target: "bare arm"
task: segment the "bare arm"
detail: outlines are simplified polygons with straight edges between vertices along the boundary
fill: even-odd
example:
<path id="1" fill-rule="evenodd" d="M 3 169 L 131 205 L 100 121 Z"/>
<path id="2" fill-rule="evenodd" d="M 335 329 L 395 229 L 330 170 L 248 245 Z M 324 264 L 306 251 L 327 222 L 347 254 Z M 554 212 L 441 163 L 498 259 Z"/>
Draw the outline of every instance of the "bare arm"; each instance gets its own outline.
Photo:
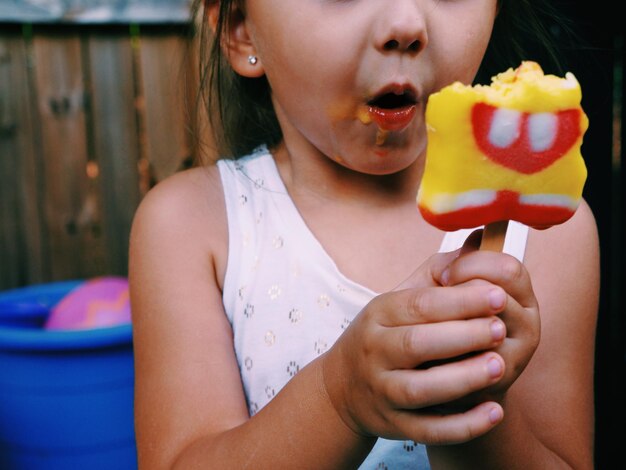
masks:
<path id="1" fill-rule="evenodd" d="M 509 390 L 503 402 L 505 418 L 499 426 L 481 438 L 463 445 L 451 447 L 434 447 L 428 450 L 434 468 L 474 468 L 479 463 L 480 468 L 564 468 L 593 469 L 593 368 L 595 329 L 597 313 L 599 284 L 599 259 L 597 234 L 593 217 L 587 205 L 583 204 L 572 220 L 563 225 L 539 232 L 531 232 L 525 263 L 528 269 L 540 308 L 541 326 L 541 341 L 527 368 Z"/>
<path id="2" fill-rule="evenodd" d="M 330 467 L 346 466 L 365 457 L 372 443 L 371 439 L 355 436 L 338 417 L 325 394 L 318 363 L 306 368 L 261 412 L 249 419 L 232 342 L 232 332 L 222 307 L 218 272 L 225 259 L 213 254 L 226 249 L 225 219 L 220 183 L 216 173 L 205 173 L 195 170 L 167 181 L 148 195 L 138 211 L 132 231 L 130 274 L 134 330 L 136 373 L 136 432 L 140 467 L 152 470 L 177 467 L 186 469 L 224 463 L 229 468 L 245 468 L 266 461 L 278 465 L 287 462 L 295 468 L 307 468 L 307 462 L 315 462 L 318 469 L 321 455 Z"/>

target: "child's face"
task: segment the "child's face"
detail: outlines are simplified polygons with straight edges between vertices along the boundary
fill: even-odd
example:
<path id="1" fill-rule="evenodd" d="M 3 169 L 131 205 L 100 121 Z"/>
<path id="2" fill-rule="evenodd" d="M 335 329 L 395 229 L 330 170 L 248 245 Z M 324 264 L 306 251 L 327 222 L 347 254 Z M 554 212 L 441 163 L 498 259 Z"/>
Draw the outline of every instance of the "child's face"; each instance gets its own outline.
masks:
<path id="1" fill-rule="evenodd" d="M 247 28 L 272 89 L 274 103 L 287 145 L 292 151 L 315 150 L 355 170 L 373 174 L 387 174 L 406 168 L 425 150 L 426 141 L 423 114 L 428 95 L 453 81 L 471 82 L 479 66 L 489 40 L 496 11 L 497 0 L 253 0 L 246 2 Z"/>

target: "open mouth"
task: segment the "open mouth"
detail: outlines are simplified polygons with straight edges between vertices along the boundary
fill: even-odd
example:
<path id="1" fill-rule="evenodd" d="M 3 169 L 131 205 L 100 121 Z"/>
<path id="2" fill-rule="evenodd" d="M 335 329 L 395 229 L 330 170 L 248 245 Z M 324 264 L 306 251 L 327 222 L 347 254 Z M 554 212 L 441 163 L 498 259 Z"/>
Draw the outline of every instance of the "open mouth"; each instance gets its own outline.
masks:
<path id="1" fill-rule="evenodd" d="M 412 91 L 407 89 L 400 92 L 387 92 L 379 95 L 373 99 L 367 102 L 368 108 L 368 113 L 371 119 L 378 125 L 380 129 L 387 131 L 397 131 L 406 128 L 412 120 L 416 110 L 416 105 L 417 101 L 415 95 Z"/>
<path id="2" fill-rule="evenodd" d="M 367 102 L 369 106 L 387 110 L 402 108 L 416 104 L 416 100 L 413 93 L 407 90 L 401 93 L 392 93 L 394 92 L 385 93 Z"/>

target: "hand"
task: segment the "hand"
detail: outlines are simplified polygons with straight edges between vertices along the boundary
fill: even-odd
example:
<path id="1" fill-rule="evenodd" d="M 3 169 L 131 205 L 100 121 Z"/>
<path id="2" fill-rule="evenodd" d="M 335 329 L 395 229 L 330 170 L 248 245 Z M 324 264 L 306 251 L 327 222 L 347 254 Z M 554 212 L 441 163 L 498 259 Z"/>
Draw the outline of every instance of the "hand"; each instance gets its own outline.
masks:
<path id="1" fill-rule="evenodd" d="M 413 440 L 428 444 L 456 443 L 469 440 L 487 432 L 502 419 L 502 408 L 497 402 L 486 401 L 461 412 L 443 415 L 432 411 L 433 406 L 449 403 L 493 386 L 504 376 L 504 360 L 496 349 L 502 346 L 505 330 L 504 323 L 496 316 L 507 308 L 513 317 L 517 310 L 508 308 L 507 302 L 521 297 L 517 290 L 508 297 L 503 287 L 509 288 L 508 271 L 495 267 L 482 267 L 479 259 L 461 262 L 458 252 L 433 255 L 397 290 L 378 296 L 367 305 L 323 358 L 323 371 L 326 390 L 338 414 L 353 431 L 362 435 Z M 508 356 L 511 348 L 507 347 L 502 350 Z"/>
<path id="2" fill-rule="evenodd" d="M 532 357 L 539 343 L 540 335 L 540 321 L 538 304 L 533 291 L 529 275 L 524 265 L 513 257 L 502 253 L 486 251 L 471 251 L 466 249 L 463 255 L 455 259 L 442 274 L 441 282 L 447 286 L 490 285 L 499 285 L 507 294 L 506 307 L 499 316 L 506 325 L 506 339 L 493 350 L 501 356 L 506 364 L 505 373 L 499 381 L 473 395 L 453 404 L 447 404 L 448 409 L 453 409 L 459 406 L 464 407 L 487 400 L 502 401 L 506 392 L 523 371 Z"/>

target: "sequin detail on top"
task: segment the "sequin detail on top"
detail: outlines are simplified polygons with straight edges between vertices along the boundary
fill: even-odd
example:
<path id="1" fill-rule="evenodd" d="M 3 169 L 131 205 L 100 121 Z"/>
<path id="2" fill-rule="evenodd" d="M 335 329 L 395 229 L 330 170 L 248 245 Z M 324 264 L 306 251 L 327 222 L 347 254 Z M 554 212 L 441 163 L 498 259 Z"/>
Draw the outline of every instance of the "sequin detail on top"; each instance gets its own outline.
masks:
<path id="1" fill-rule="evenodd" d="M 235 161 L 223 160 L 218 162 L 224 189 L 229 231 L 229 250 L 223 297 L 226 314 L 232 326 L 234 344 L 250 415 L 254 415 L 272 399 L 288 381 L 310 362 L 329 349 L 363 307 L 377 294 L 344 276 L 305 224 L 287 192 L 271 155 L 263 148 L 251 155 Z M 379 439 L 360 469 L 429 469 L 425 446 L 409 441 L 393 441 Z"/>
<path id="2" fill-rule="evenodd" d="M 345 278 L 305 225 L 286 190 L 271 156 L 267 153 L 260 152 L 236 161 L 220 161 L 219 166 L 225 193 L 229 228 L 229 251 L 223 298 L 227 314 L 233 328 L 235 350 L 250 411 L 255 407 L 260 409 L 303 367 L 328 349 L 365 304 L 375 296 L 374 292 Z"/>

